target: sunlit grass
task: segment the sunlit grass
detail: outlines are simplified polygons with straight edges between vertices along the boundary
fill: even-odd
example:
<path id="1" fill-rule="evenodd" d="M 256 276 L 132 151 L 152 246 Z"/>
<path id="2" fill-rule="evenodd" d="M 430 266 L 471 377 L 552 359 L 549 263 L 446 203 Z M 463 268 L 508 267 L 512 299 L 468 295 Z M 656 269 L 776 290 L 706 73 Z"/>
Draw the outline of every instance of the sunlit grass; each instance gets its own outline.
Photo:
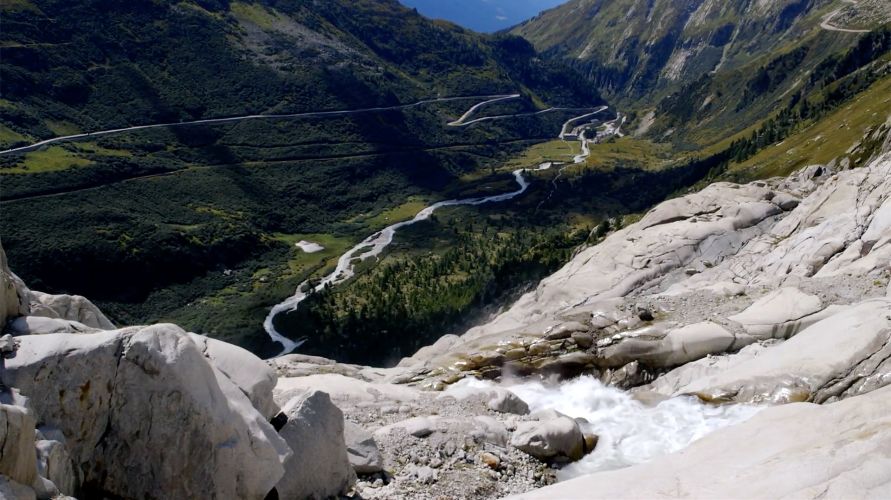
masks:
<path id="1" fill-rule="evenodd" d="M 53 146 L 46 149 L 29 152 L 24 155 L 23 161 L 13 167 L 1 169 L 0 173 L 7 174 L 24 174 L 54 172 L 92 165 L 94 162 L 79 156 L 75 153 L 58 146 Z"/>

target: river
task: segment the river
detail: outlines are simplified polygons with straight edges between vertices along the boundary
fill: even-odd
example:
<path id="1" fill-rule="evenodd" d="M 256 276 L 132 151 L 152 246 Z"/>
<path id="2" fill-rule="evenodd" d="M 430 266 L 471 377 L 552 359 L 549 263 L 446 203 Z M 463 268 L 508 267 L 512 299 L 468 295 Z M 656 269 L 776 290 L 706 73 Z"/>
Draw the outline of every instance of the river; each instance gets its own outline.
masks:
<path id="1" fill-rule="evenodd" d="M 508 201 L 525 193 L 530 184 L 523 174 L 527 171 L 540 171 L 550 169 L 555 163 L 546 162 L 533 169 L 519 169 L 512 172 L 518 187 L 513 191 L 491 196 L 446 200 L 435 203 L 421 210 L 411 219 L 391 225 L 371 235 L 350 249 L 340 257 L 334 270 L 322 278 L 313 290 L 320 291 L 329 285 L 334 286 L 344 282 L 354 276 L 356 265 L 367 259 L 378 256 L 393 240 L 395 234 L 400 229 L 428 219 L 437 210 L 444 207 L 459 206 L 473 206 Z M 287 354 L 299 348 L 305 340 L 292 340 L 276 330 L 273 319 L 279 314 L 294 311 L 307 296 L 306 288 L 307 282 L 303 282 L 292 296 L 272 308 L 264 321 L 264 328 L 272 341 L 282 344 L 283 350 L 279 355 Z M 573 164 L 583 163 L 590 154 L 586 137 L 583 131 L 579 136 L 583 152 L 573 158 Z M 561 131 L 560 138 L 564 137 L 567 127 L 578 120 L 590 117 L 606 109 L 604 106 L 594 113 L 590 113 L 568 120 Z"/>

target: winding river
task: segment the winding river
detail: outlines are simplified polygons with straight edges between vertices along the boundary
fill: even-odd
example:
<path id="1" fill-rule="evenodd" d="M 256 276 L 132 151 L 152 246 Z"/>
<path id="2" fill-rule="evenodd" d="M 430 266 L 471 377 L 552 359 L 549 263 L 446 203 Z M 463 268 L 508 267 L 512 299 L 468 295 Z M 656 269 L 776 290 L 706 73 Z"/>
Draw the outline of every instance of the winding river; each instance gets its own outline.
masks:
<path id="1" fill-rule="evenodd" d="M 525 171 L 540 171 L 550 169 L 555 163 L 546 162 L 533 169 L 519 169 L 512 172 L 518 188 L 513 191 L 491 196 L 446 200 L 435 203 L 421 210 L 411 219 L 391 225 L 371 235 L 350 249 L 340 257 L 334 270 L 326 276 L 314 287 L 314 291 L 322 291 L 327 285 L 335 286 L 355 276 L 356 265 L 367 259 L 380 255 L 387 246 L 391 244 L 396 233 L 400 229 L 428 219 L 437 210 L 444 207 L 459 206 L 473 206 L 508 201 L 521 195 L 529 188 L 529 182 L 524 176 Z M 307 282 L 303 282 L 294 295 L 272 308 L 264 321 L 264 329 L 273 341 L 281 344 L 283 349 L 279 356 L 291 353 L 304 343 L 306 339 L 294 340 L 290 339 L 276 330 L 273 319 L 278 315 L 296 310 L 300 303 L 307 297 L 306 286 Z M 584 162 L 590 154 L 585 133 L 580 133 L 579 138 L 582 145 L 582 153 L 573 158 L 573 164 Z M 605 110 L 605 106 L 595 112 L 576 117 L 567 122 L 561 131 L 560 139 L 565 135 L 567 126 L 579 120 L 590 117 Z M 478 104 L 462 117 L 462 120 L 477 109 Z"/>

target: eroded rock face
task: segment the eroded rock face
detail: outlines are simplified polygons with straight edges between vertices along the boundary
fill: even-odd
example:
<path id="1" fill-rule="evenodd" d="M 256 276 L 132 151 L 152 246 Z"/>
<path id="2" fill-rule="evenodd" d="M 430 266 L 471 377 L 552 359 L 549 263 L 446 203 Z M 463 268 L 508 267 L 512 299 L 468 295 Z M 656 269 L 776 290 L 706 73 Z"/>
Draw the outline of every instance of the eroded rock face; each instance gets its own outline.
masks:
<path id="1" fill-rule="evenodd" d="M 810 294 L 806 294 L 794 287 L 783 287 L 764 296 L 742 312 L 727 318 L 741 324 L 748 334 L 760 339 L 777 338 L 788 338 L 814 322 L 808 319 L 820 312 L 824 307 L 819 297 Z"/>
<path id="2" fill-rule="evenodd" d="M 536 319 L 544 313 L 557 311 L 577 304 L 626 295 L 643 284 L 672 270 L 686 267 L 696 259 L 708 259 L 716 261 L 733 254 L 752 236 L 762 232 L 758 224 L 783 211 L 769 201 L 771 190 L 753 184 L 742 186 L 725 183 L 716 183 L 697 193 L 660 204 L 646 215 L 639 223 L 617 232 L 598 245 L 583 251 L 561 270 L 544 280 L 536 290 L 524 296 L 509 311 L 480 330 L 517 326 L 529 318 Z"/>
<path id="3" fill-rule="evenodd" d="M 697 378 L 680 388 L 678 392 L 696 394 L 708 400 L 765 403 L 785 403 L 799 401 L 824 402 L 860 394 L 891 384 L 891 300 L 883 298 L 870 300 L 845 310 L 811 326 L 789 340 L 767 349 L 756 357 L 745 358 L 712 375 Z"/>
<path id="4" fill-rule="evenodd" d="M 289 452 L 287 446 L 244 395 L 226 376 L 212 367 L 187 333 L 172 325 L 155 325 L 84 335 L 47 335 L 22 337 L 18 355 L 8 361 L 4 381 L 29 396 L 40 423 L 55 426 L 65 435 L 71 458 L 84 475 L 84 493 L 137 498 L 164 496 L 172 498 L 264 498 L 283 475 L 282 460 Z"/>
<path id="5" fill-rule="evenodd" d="M 794 192 L 800 190 L 806 195 L 795 209 L 766 231 L 747 242 L 733 258 L 720 263 L 698 275 L 675 285 L 677 290 L 689 290 L 715 282 L 729 280 L 750 285 L 777 286 L 786 282 L 793 283 L 801 278 L 828 278 L 847 274 L 866 277 L 888 271 L 891 260 L 891 222 L 888 217 L 891 194 L 891 154 L 885 154 L 866 167 L 842 172 L 831 176 L 823 175 L 823 184 L 815 185 L 807 179 L 807 172 L 802 172 L 782 181 L 779 187 Z"/>
<path id="6" fill-rule="evenodd" d="M 35 491 L 31 488 L 11 480 L 7 477 L 3 475 L 0 475 L 0 498 L 7 500 L 36 500 L 36 496 Z"/>
<path id="7" fill-rule="evenodd" d="M 579 252 L 573 260 L 492 321 L 404 361 L 404 365 L 428 367 L 429 377 L 439 377 L 432 387 L 440 389 L 468 375 L 482 377 L 548 375 L 546 368 L 564 358 L 579 362 L 577 370 L 626 387 L 648 382 L 665 370 L 711 356 L 734 353 L 752 343 L 786 339 L 864 299 L 887 295 L 891 273 L 891 153 L 886 153 L 865 167 L 836 173 L 825 167 L 808 168 L 790 177 L 744 184 L 716 183 L 699 192 L 661 203 L 635 224 L 609 235 L 602 243 Z M 474 355 L 482 360 L 489 350 L 503 355 L 502 365 L 477 369 L 457 363 Z"/>
<path id="8" fill-rule="evenodd" d="M 702 358 L 710 354 L 717 354 L 726 352 L 736 345 L 737 349 L 755 340 L 739 338 L 717 324 L 710 322 L 703 322 L 672 330 L 659 339 L 647 338 L 629 338 L 602 350 L 599 355 L 602 365 L 609 368 L 615 368 L 624 366 L 635 361 L 655 368 L 669 368 Z"/>
<path id="9" fill-rule="evenodd" d="M 321 499 L 335 497 L 346 492 L 356 480 L 355 473 L 349 460 L 344 438 L 344 421 L 342 412 L 332 403 L 330 397 L 325 392 L 313 391 L 293 400 L 283 409 L 288 418 L 288 422 L 281 431 L 281 435 L 295 452 L 285 460 L 284 467 L 286 472 L 276 486 L 279 498 Z"/>

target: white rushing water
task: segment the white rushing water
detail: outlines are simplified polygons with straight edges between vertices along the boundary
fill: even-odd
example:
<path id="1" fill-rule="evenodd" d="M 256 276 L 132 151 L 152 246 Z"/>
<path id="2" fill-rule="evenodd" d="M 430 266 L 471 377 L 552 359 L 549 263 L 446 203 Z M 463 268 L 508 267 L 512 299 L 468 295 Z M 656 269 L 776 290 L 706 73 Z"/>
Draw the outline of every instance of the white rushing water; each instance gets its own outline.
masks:
<path id="1" fill-rule="evenodd" d="M 590 473 L 621 468 L 649 461 L 657 457 L 682 450 L 695 441 L 718 429 L 742 422 L 754 416 L 762 407 L 747 405 L 723 405 L 719 406 L 704 404 L 694 397 L 679 397 L 668 399 L 652 407 L 635 400 L 629 393 L 603 384 L 593 377 L 584 376 L 558 385 L 546 385 L 540 382 L 528 382 L 503 386 L 528 403 L 531 412 L 553 409 L 573 418 L 583 417 L 589 423 L 580 425 L 584 432 L 597 435 L 599 439 L 595 450 L 579 461 L 569 465 L 558 472 L 558 479 L 562 481 Z M 445 393 L 460 399 L 469 393 L 497 386 L 492 382 L 465 378 L 447 389 Z"/>
<path id="2" fill-rule="evenodd" d="M 564 480 L 594 472 L 621 468 L 649 461 L 660 456 L 681 450 L 693 442 L 718 429 L 745 421 L 760 411 L 762 407 L 746 405 L 723 405 L 719 406 L 704 404 L 694 397 L 679 397 L 668 399 L 651 408 L 636 400 L 629 393 L 603 384 L 595 378 L 586 376 L 557 385 L 545 385 L 539 382 L 528 382 L 506 387 L 528 403 L 532 412 L 550 408 L 574 418 L 581 417 L 587 420 L 588 424 L 582 424 L 583 431 L 598 435 L 600 439 L 593 453 L 559 471 L 557 479 Z"/>

